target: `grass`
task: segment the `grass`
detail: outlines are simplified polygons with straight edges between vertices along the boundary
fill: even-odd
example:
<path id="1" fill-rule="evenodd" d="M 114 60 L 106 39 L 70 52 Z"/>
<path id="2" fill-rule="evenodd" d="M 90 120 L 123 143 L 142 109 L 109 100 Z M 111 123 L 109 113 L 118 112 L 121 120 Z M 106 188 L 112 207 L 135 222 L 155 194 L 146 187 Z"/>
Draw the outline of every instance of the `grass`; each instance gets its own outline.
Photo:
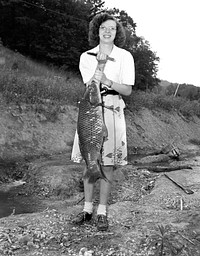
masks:
<path id="1" fill-rule="evenodd" d="M 64 70 L 59 70 L 54 67 L 48 67 L 40 63 L 35 62 L 26 58 L 20 54 L 4 49 L 4 54 L 6 57 L 6 61 L 5 65 L 1 65 L 0 68 L 1 72 L 0 77 L 0 91 L 6 100 L 7 103 L 28 104 L 38 104 L 42 102 L 46 102 L 50 101 L 55 103 L 59 105 L 64 104 L 76 105 L 80 98 L 84 89 L 80 76 L 67 72 L 62 71 Z"/>
<path id="2" fill-rule="evenodd" d="M 187 118 L 195 115 L 199 117 L 200 119 L 200 101 L 191 101 L 184 98 L 180 97 L 169 96 L 157 93 L 149 92 L 137 91 L 133 90 L 132 95 L 128 98 L 125 97 L 126 103 L 127 101 L 127 106 L 130 111 L 138 111 L 143 108 L 147 108 L 153 110 L 160 109 L 164 110 L 168 112 L 175 111 L 180 112 L 183 116 L 187 117 Z"/>
<path id="3" fill-rule="evenodd" d="M 60 112 L 62 112 L 63 106 L 70 105 L 78 106 L 78 102 L 83 94 L 84 88 L 80 75 L 69 72 L 65 72 L 61 69 L 58 69 L 54 67 L 48 67 L 47 65 L 35 62 L 25 57 L 18 53 L 2 47 L 3 50 L 0 49 L 1 56 L 5 56 L 5 64 L 0 64 L 0 93 L 8 104 L 15 104 L 20 107 L 25 104 L 30 106 L 34 111 L 44 115 L 47 121 L 55 122 L 57 119 Z"/>
<path id="4" fill-rule="evenodd" d="M 36 110 L 40 112 L 45 112 L 45 114 L 56 116 L 63 105 L 72 105 L 77 106 L 77 104 L 83 94 L 84 88 L 80 75 L 64 71 L 60 69 L 59 70 L 54 67 L 47 67 L 47 65 L 35 62 L 27 58 L 16 52 L 11 51 L 7 48 L 1 47 L 0 52 L 1 56 L 5 56 L 5 64 L 0 64 L 0 92 L 8 104 L 12 103 L 20 105 L 27 104 L 34 105 Z M 131 111 L 137 111 L 145 107 L 153 110 L 162 109 L 169 112 L 175 110 L 181 113 L 183 116 L 188 117 L 195 115 L 200 117 L 200 101 L 190 101 L 180 97 L 168 96 L 158 93 L 138 91 L 133 90 L 132 96 L 124 97 L 128 108 Z M 44 108 L 44 104 L 48 107 L 48 111 Z"/>

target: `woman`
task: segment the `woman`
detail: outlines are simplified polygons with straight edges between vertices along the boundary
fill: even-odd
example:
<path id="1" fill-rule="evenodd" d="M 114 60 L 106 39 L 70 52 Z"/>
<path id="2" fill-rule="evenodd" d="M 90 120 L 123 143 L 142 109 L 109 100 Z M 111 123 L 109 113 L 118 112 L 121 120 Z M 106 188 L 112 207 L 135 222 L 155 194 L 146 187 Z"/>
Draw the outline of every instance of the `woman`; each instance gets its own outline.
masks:
<path id="1" fill-rule="evenodd" d="M 108 229 L 107 210 L 107 204 L 113 178 L 113 171 L 116 166 L 127 164 L 127 152 L 126 129 L 124 114 L 124 109 L 125 105 L 121 95 L 130 95 L 134 84 L 135 76 L 134 61 L 132 55 L 127 51 L 121 48 L 125 42 L 125 33 L 121 24 L 112 16 L 106 13 L 96 15 L 90 23 L 89 32 L 89 43 L 94 48 L 82 54 L 80 58 L 80 62 L 79 66 L 83 81 L 87 85 L 94 79 L 100 81 L 102 87 L 107 87 L 107 93 L 102 93 L 102 99 L 104 106 L 104 119 L 106 127 L 108 131 L 108 136 L 103 145 L 102 156 L 102 168 L 106 178 L 111 182 L 108 182 L 103 179 L 100 180 L 100 199 L 97 211 L 97 230 L 104 231 Z M 94 184 L 89 183 L 88 179 L 84 179 L 84 187 L 85 201 L 83 211 L 76 216 L 73 223 L 81 224 L 92 219 L 93 207 L 93 196 Z M 76 162 L 80 162 L 81 156 L 78 144 L 78 138 L 76 132 L 72 153 L 72 159 Z M 98 63 L 106 61 L 104 71 L 98 70 Z M 96 58 L 88 53 L 97 53 Z M 108 60 L 108 56 L 114 59 L 114 61 Z"/>

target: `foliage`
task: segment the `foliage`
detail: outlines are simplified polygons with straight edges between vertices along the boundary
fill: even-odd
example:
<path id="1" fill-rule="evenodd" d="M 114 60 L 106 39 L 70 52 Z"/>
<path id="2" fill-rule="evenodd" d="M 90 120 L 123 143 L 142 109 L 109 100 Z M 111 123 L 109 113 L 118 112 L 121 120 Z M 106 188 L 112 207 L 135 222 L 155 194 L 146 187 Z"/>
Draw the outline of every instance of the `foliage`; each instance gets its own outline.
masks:
<path id="1" fill-rule="evenodd" d="M 141 36 L 141 38 L 138 38 L 137 43 L 135 47 L 134 53 L 133 55 L 135 60 L 136 78 L 136 83 L 135 85 L 136 89 L 145 90 L 153 89 L 154 87 L 158 86 L 158 85 L 160 81 L 156 76 L 157 76 L 157 70 L 158 72 L 157 64 L 159 61 L 159 59 L 154 52 L 151 51 L 149 42 L 144 40 Z"/>
<path id="2" fill-rule="evenodd" d="M 188 118 L 188 117 L 196 115 L 196 116 L 200 117 L 200 102 L 196 101 L 191 101 L 187 99 L 181 97 L 177 97 L 165 95 L 158 93 L 154 93 L 149 91 L 145 92 L 140 90 L 133 90 L 132 94 L 128 97 L 124 97 L 125 103 L 126 101 L 127 108 L 133 112 L 138 111 L 143 108 L 147 108 L 152 110 L 161 109 L 162 109 L 169 112 L 171 111 L 175 111 L 182 114 L 184 116 Z"/>
<path id="3" fill-rule="evenodd" d="M 22 53 L 36 59 L 50 62 L 60 66 L 70 67 L 70 69 L 77 69 L 80 53 L 88 48 L 87 39 L 87 35 L 88 25 L 87 16 L 89 12 L 88 8 L 82 1 L 68 0 L 59 1 L 55 0 L 50 1 L 44 0 L 21 1 L 19 0 L 14 1 L 8 0 L 10 1 L 0 1 L 0 21 L 2 25 L 0 29 L 0 38 L 1 36 L 4 44 L 12 49 L 16 49 Z"/>
<path id="4" fill-rule="evenodd" d="M 189 256 L 191 255 L 189 246 L 186 246 L 186 242 L 184 238 L 179 232 L 175 231 L 173 231 L 171 226 L 169 225 L 164 226 L 162 225 L 158 225 L 158 231 L 151 236 L 149 240 L 149 242 L 148 249 L 152 248 L 154 252 L 153 256 L 162 256 L 167 255 L 176 256 L 181 255 L 182 252 L 187 255 Z"/>
<path id="5" fill-rule="evenodd" d="M 73 105 L 77 105 L 78 100 L 79 101 L 83 91 L 84 87 L 79 76 L 76 74 L 69 72 L 63 72 L 60 68 L 59 70 L 54 67 L 51 68 L 28 59 L 18 53 L 14 53 L 8 50 L 5 50 L 6 57 L 6 64 L 3 68 L 0 66 L 1 71 L 0 80 L 0 91 L 6 99 L 7 103 L 24 104 L 40 104 L 44 102 L 50 102 L 59 106 L 69 104 Z"/>
<path id="6" fill-rule="evenodd" d="M 187 84 L 181 84 L 173 83 L 169 83 L 169 85 L 165 86 L 160 86 L 160 92 L 162 92 L 162 94 L 169 95 L 173 95 L 185 98 L 191 100 L 191 101 L 196 100 L 200 100 L 200 87 L 197 87 L 193 85 Z"/>

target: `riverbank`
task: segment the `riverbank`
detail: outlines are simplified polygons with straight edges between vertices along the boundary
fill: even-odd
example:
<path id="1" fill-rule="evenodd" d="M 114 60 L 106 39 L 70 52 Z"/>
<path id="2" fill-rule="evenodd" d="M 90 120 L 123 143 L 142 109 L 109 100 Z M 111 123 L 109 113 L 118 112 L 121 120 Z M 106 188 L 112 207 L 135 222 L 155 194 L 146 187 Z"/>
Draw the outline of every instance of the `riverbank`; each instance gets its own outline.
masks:
<path id="1" fill-rule="evenodd" d="M 8 106 L 1 101 L 0 129 L 1 182 L 1 192 L 3 196 L 5 215 L 0 220 L 0 251 L 1 255 L 31 256 L 36 255 L 53 256 L 68 255 L 78 255 L 82 248 L 86 248 L 90 251 L 90 255 L 128 255 L 141 256 L 154 255 L 154 246 L 149 246 L 154 238 L 152 234 L 159 234 L 159 227 L 168 225 L 166 233 L 174 242 L 172 246 L 176 251 L 182 250 L 182 254 L 189 253 L 194 256 L 198 256 L 200 252 L 199 243 L 200 232 L 199 219 L 200 196 L 199 187 L 200 145 L 199 141 L 200 127 L 200 121 L 196 116 L 188 119 L 176 112 L 152 111 L 146 108 L 134 113 L 125 110 L 126 115 L 129 158 L 129 166 L 117 169 L 109 202 L 109 219 L 110 227 L 108 232 L 96 232 L 95 221 L 83 227 L 76 227 L 71 224 L 71 218 L 82 209 L 83 192 L 80 186 L 80 180 L 82 176 L 83 165 L 70 162 L 70 155 L 77 118 L 77 107 L 65 106 L 55 122 L 47 121 L 44 116 L 35 112 L 27 105 L 19 107 L 14 105 Z M 168 166 L 189 166 L 189 169 L 185 168 L 168 173 L 173 179 L 194 191 L 193 195 L 187 195 L 178 187 L 164 177 L 163 172 L 158 173 L 149 171 L 144 165 L 142 169 L 134 162 L 138 157 L 156 154 L 166 146 L 174 146 L 180 151 L 180 159 L 165 158 L 165 162 L 156 164 Z M 99 185 L 97 181 L 94 200 L 95 208 L 98 203 L 98 195 Z M 165 252 L 170 251 L 166 244 Z M 5 201 L 10 203 L 5 207 Z"/>
<path id="2" fill-rule="evenodd" d="M 159 238 L 152 236 L 160 233 L 159 226 L 167 227 L 165 236 L 169 236 L 172 241 L 174 250 L 182 250 L 182 255 L 189 252 L 195 256 L 199 255 L 200 251 L 199 241 L 200 233 L 199 219 L 200 201 L 199 179 L 200 153 L 196 147 L 196 156 L 190 156 L 178 161 L 171 161 L 170 165 L 188 165 L 192 169 L 184 169 L 171 172 L 168 175 L 191 190 L 195 193 L 191 195 L 186 194 L 178 187 L 164 177 L 163 173 L 156 173 L 130 165 L 119 169 L 115 173 L 112 192 L 109 202 L 109 212 L 108 216 L 110 226 L 108 232 L 97 232 L 95 225 L 95 212 L 94 221 L 82 227 L 72 225 L 71 220 L 82 208 L 82 201 L 83 193 L 78 185 L 78 181 L 81 176 L 82 166 L 65 163 L 61 155 L 51 159 L 36 159 L 27 171 L 26 182 L 17 188 L 19 198 L 23 192 L 23 197 L 28 199 L 37 212 L 16 215 L 14 211 L 8 217 L 0 219 L 0 249 L 1 255 L 15 255 L 25 256 L 42 255 L 46 256 L 75 255 L 130 255 L 141 256 L 154 255 L 154 245 L 150 246 L 151 242 Z M 99 184 L 97 183 L 94 201 L 95 209 L 98 203 L 98 194 Z M 79 254 L 81 250 L 88 250 L 92 254 Z M 166 243 L 164 250 L 170 252 Z"/>

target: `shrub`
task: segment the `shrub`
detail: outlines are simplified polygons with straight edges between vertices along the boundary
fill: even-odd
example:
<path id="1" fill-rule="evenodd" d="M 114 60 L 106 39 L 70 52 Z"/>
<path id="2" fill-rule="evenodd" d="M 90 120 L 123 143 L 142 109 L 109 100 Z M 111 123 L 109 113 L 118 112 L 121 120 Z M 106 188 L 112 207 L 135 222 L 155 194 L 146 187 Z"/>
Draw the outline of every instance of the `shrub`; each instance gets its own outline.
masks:
<path id="1" fill-rule="evenodd" d="M 153 110 L 158 109 L 162 109 L 169 112 L 172 111 L 176 111 L 180 112 L 183 116 L 188 117 L 195 115 L 199 117 L 200 117 L 200 102 L 198 101 L 191 101 L 187 99 L 185 99 L 181 97 L 168 96 L 160 94 L 156 94 L 151 92 L 137 91 L 133 90 L 132 94 L 128 97 L 124 97 L 128 109 L 133 112 L 138 111 L 142 108 L 147 108 Z"/>

